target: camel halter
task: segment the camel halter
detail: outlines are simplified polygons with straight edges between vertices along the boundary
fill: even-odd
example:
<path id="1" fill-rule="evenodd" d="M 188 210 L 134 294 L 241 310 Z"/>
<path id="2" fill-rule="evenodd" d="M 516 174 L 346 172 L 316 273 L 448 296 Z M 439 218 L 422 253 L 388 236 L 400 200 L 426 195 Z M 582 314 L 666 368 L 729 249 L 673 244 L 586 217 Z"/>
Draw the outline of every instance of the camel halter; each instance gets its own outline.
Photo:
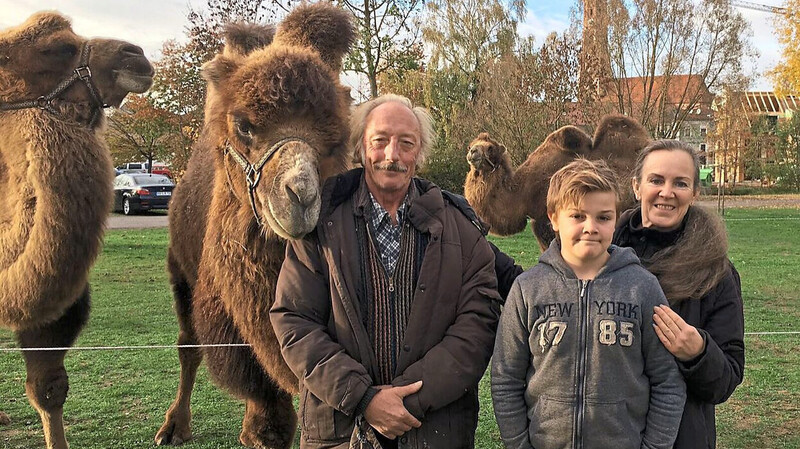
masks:
<path id="1" fill-rule="evenodd" d="M 18 110 L 32 108 L 38 108 L 49 112 L 58 116 L 60 113 L 53 103 L 56 98 L 76 82 L 81 81 L 85 84 L 95 107 L 89 122 L 90 126 L 95 123 L 101 110 L 111 106 L 104 102 L 100 96 L 96 86 L 92 80 L 92 73 L 88 65 L 90 52 L 90 46 L 87 40 L 82 47 L 78 66 L 72 71 L 71 75 L 55 87 L 49 94 L 41 96 L 34 100 L 29 100 L 5 103 L 0 102 L 0 111 Z"/>
<path id="2" fill-rule="evenodd" d="M 498 165 L 492 162 L 487 158 L 482 156 L 483 161 L 484 161 L 492 167 L 492 171 L 489 173 L 494 173 Z M 475 147 L 473 147 L 469 149 L 471 150 Z"/>
<path id="3" fill-rule="evenodd" d="M 262 156 L 256 164 L 251 164 L 245 157 L 235 150 L 228 140 L 226 140 L 224 154 L 230 154 L 232 157 L 243 170 L 247 184 L 251 206 L 256 222 L 259 227 L 263 227 L 263 222 L 257 211 L 255 197 L 255 190 L 260 181 L 263 167 L 279 149 L 288 143 L 293 141 L 305 143 L 310 146 L 308 142 L 301 138 L 297 137 L 288 137 L 280 140 L 271 146 Z"/>

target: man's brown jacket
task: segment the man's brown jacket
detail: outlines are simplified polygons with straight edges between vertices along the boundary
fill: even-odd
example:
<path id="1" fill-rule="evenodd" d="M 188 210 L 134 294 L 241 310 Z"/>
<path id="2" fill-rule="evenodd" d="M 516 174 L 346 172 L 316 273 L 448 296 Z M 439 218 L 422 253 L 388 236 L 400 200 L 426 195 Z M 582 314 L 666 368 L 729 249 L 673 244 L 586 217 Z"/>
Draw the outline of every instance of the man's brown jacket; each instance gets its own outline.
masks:
<path id="1" fill-rule="evenodd" d="M 423 380 L 420 392 L 405 398 L 405 407 L 423 423 L 397 439 L 400 448 L 450 449 L 473 447 L 478 414 L 478 384 L 491 357 L 500 309 L 492 251 L 478 228 L 443 197 L 439 188 L 425 180 L 413 178 L 420 195 L 411 205 L 406 218 L 418 230 L 428 237 L 405 335 L 398 358 L 393 385 L 400 386 Z M 356 223 L 364 211 L 354 207 L 354 197 L 362 183 L 363 170 L 357 169 L 328 180 L 324 187 L 318 227 L 304 239 L 292 241 L 287 245 L 286 258 L 278 280 L 276 300 L 271 312 L 271 319 L 285 359 L 300 381 L 301 448 L 346 448 L 353 430 L 356 407 L 373 381 L 377 365 L 368 334 L 362 323 L 357 296 L 361 280 Z"/>

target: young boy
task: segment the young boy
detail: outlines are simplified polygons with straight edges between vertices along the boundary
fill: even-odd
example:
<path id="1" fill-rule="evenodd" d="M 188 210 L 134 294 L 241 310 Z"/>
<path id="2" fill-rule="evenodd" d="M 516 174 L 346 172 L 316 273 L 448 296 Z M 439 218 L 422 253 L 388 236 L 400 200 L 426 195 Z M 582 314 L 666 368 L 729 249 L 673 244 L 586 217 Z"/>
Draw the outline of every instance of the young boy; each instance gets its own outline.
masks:
<path id="1" fill-rule="evenodd" d="M 673 357 L 660 342 L 653 328 L 654 306 L 667 303 L 656 278 L 642 267 L 632 250 L 611 245 L 619 199 L 619 187 L 614 174 L 604 162 L 578 159 L 553 174 L 547 196 L 548 215 L 557 236 L 540 258 L 540 262 L 515 280 L 501 316 L 492 362 L 492 394 L 495 413 L 501 436 L 507 448 L 555 449 L 559 448 L 610 449 L 671 448 L 676 437 L 686 396 L 685 386 Z"/>

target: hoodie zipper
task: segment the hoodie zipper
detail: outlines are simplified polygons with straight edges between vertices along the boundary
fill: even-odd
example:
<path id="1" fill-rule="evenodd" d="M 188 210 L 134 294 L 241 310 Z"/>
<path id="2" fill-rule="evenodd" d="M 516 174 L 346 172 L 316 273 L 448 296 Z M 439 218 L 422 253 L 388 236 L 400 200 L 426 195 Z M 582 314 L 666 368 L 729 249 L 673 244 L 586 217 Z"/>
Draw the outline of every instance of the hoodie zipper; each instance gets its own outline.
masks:
<path id="1" fill-rule="evenodd" d="M 574 414 L 573 437 L 573 448 L 578 449 L 582 449 L 583 445 L 583 432 L 582 427 L 584 419 L 585 409 L 584 399 L 586 382 L 586 368 L 589 313 L 587 294 L 589 280 L 580 280 L 579 309 L 581 312 L 579 330 L 579 351 L 576 369 L 576 400 L 577 404 Z"/>

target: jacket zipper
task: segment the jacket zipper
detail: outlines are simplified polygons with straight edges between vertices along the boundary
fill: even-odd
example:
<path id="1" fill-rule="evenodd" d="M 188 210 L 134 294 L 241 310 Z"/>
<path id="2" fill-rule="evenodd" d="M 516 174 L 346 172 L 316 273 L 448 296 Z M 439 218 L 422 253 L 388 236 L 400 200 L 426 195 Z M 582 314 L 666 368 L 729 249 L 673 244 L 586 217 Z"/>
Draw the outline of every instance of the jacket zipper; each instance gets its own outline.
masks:
<path id="1" fill-rule="evenodd" d="M 587 348 L 589 321 L 589 310 L 587 298 L 588 298 L 587 291 L 590 280 L 580 280 L 579 309 L 581 312 L 579 330 L 579 351 L 576 370 L 576 400 L 577 404 L 574 415 L 573 438 L 573 448 L 578 449 L 583 449 L 583 432 L 582 428 L 585 412 L 584 398 L 586 382 L 586 370 Z"/>

